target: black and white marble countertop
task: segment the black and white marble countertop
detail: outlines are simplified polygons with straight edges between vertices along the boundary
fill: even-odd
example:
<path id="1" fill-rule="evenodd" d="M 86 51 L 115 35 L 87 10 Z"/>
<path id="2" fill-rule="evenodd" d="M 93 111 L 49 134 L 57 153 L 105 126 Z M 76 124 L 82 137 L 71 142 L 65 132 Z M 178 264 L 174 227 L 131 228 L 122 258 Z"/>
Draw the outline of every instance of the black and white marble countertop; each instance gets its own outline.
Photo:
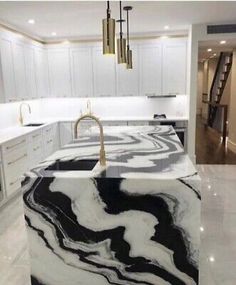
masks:
<path id="1" fill-rule="evenodd" d="M 118 177 L 131 178 L 176 179 L 189 176 L 196 174 L 196 170 L 182 146 L 174 130 L 171 126 L 156 126 L 130 127 L 104 127 L 104 136 L 107 164 L 105 168 L 101 167 L 97 164 L 93 171 L 71 172 L 60 172 L 45 170 L 48 166 L 58 160 L 63 161 L 85 159 L 99 159 L 100 142 L 99 141 L 99 134 L 94 126 L 93 133 L 78 139 L 67 145 L 55 153 L 32 170 L 31 175 L 48 177 L 52 176 L 63 177 L 66 175 L 68 177 L 95 177 L 118 178 Z"/>
<path id="2" fill-rule="evenodd" d="M 200 232 L 200 211 L 201 207 L 200 180 L 193 166 L 184 151 L 172 127 L 163 126 L 161 127 L 135 127 L 104 129 L 108 165 L 106 169 L 99 168 L 93 173 L 88 172 L 84 173 L 68 171 L 63 172 L 45 171 L 44 169 L 57 159 L 75 159 L 96 157 L 99 149 L 97 134 L 82 138 L 64 147 L 28 173 L 23 185 L 25 216 L 29 241 L 32 285 L 194 285 L 199 284 L 198 275 Z"/>

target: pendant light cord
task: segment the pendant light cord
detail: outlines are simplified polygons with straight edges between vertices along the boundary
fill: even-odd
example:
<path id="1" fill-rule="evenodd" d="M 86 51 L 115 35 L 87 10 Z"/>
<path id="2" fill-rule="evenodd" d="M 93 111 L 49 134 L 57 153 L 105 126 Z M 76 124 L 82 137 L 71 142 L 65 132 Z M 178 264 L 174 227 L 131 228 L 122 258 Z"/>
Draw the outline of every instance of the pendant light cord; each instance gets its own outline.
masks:
<path id="1" fill-rule="evenodd" d="M 129 51 L 129 12 L 127 9 L 127 47 Z"/>
<path id="2" fill-rule="evenodd" d="M 108 0 L 107 2 L 107 17 L 109 20 L 110 16 L 110 4 Z"/>
<path id="3" fill-rule="evenodd" d="M 120 38 L 121 40 L 123 35 L 122 28 L 122 1 L 120 1 Z"/>

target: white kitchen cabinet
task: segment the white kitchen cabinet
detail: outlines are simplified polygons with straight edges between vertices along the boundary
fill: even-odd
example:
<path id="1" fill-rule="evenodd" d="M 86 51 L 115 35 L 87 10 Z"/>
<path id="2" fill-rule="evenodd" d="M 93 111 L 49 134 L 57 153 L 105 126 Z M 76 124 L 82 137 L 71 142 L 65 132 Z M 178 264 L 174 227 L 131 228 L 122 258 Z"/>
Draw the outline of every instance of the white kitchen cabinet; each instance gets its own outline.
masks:
<path id="1" fill-rule="evenodd" d="M 2 146 L 3 172 L 4 179 L 6 192 L 7 197 L 11 196 L 13 193 L 19 189 L 21 185 L 22 175 L 28 170 L 29 166 L 29 155 L 28 142 L 28 138 L 24 136 L 10 141 L 6 143 Z"/>
<path id="2" fill-rule="evenodd" d="M 152 44 L 146 45 L 148 44 L 142 44 L 144 45 L 140 45 L 139 49 L 140 69 L 140 95 L 143 96 L 158 96 L 162 95 L 162 46 L 159 44 Z"/>
<path id="3" fill-rule="evenodd" d="M 48 50 L 48 57 L 49 75 L 50 89 L 50 93 L 52 97 L 70 97 L 71 95 L 71 83 L 70 68 L 69 53 L 69 49 L 65 48 L 61 49 L 52 49 Z"/>
<path id="4" fill-rule="evenodd" d="M 29 135 L 29 145 L 30 153 L 29 164 L 29 168 L 31 168 L 38 164 L 44 157 L 43 141 L 42 136 L 42 130 L 38 130 L 40 131 L 36 131 Z"/>
<path id="5" fill-rule="evenodd" d="M 58 124 L 52 124 L 48 126 L 47 125 L 44 129 L 43 127 L 43 139 L 44 149 L 43 158 L 45 158 L 49 156 L 54 152 L 59 149 L 59 137 Z"/>
<path id="6" fill-rule="evenodd" d="M 91 48 L 87 47 L 82 47 L 80 48 L 75 48 L 71 49 L 70 54 L 71 63 L 72 85 L 73 96 L 76 97 L 89 97 L 93 96 L 93 80 L 92 59 L 92 52 Z"/>
<path id="7" fill-rule="evenodd" d="M 25 68 L 26 76 L 26 86 L 27 90 L 28 98 L 31 99 L 37 98 L 36 76 L 35 55 L 33 46 L 25 46 L 24 51 Z"/>
<path id="8" fill-rule="evenodd" d="M 163 55 L 162 59 L 163 73 L 163 95 L 171 95 L 186 94 L 186 76 L 187 54 L 187 44 L 186 40 L 179 40 L 176 39 L 172 40 L 168 40 L 163 43 Z"/>
<path id="9" fill-rule="evenodd" d="M 60 140 L 60 146 L 62 147 L 67 144 L 73 140 L 73 136 L 72 123 L 70 122 L 62 122 L 59 124 Z"/>
<path id="10" fill-rule="evenodd" d="M 116 82 L 115 61 L 115 55 L 103 55 L 101 47 L 93 47 L 92 49 L 93 63 L 94 85 L 94 96 L 102 97 L 105 96 L 114 96 L 116 93 Z"/>
<path id="11" fill-rule="evenodd" d="M 38 47 L 37 46 L 34 50 L 35 66 L 36 82 L 38 98 L 41 98 L 48 97 L 49 93 L 49 87 L 48 68 L 47 53 L 45 52 L 47 51 L 42 48 Z"/>
<path id="12" fill-rule="evenodd" d="M 24 45 L 19 43 L 13 43 L 13 57 L 14 69 L 14 73 L 16 89 L 16 96 L 18 100 L 24 100 L 29 98 L 28 95 L 26 84 L 26 73 L 25 62 L 24 49 Z"/>
<path id="13" fill-rule="evenodd" d="M 133 65 L 133 69 L 126 69 L 126 64 L 116 64 L 117 76 L 117 90 L 118 96 L 135 96 L 139 95 L 139 64 L 138 51 L 138 47 L 134 45 L 131 45 L 132 51 Z"/>
<path id="14" fill-rule="evenodd" d="M 9 102 L 16 101 L 16 95 L 15 84 L 14 71 L 13 58 L 12 43 L 9 39 L 1 38 L 0 43 L 1 63 L 2 73 L 3 87 L 4 98 L 1 98 L 0 102 Z"/>

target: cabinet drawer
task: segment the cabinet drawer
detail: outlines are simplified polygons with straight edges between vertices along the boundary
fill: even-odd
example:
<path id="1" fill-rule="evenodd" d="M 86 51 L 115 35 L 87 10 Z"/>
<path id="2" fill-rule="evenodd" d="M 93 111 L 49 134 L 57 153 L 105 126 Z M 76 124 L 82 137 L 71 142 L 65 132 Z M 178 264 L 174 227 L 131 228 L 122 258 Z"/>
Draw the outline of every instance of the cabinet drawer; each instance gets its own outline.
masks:
<path id="1" fill-rule="evenodd" d="M 26 147 L 27 142 L 27 138 L 25 137 L 21 137 L 16 139 L 15 139 L 3 145 L 2 150 L 3 150 L 3 154 L 6 154 L 14 151 L 25 146 Z"/>
<path id="2" fill-rule="evenodd" d="M 4 165 L 5 182 L 6 186 L 6 191 L 8 197 L 10 195 L 21 186 L 21 178 L 24 173 L 28 170 L 28 153 L 26 148 L 22 148 L 15 152 L 15 151 L 10 154 L 5 156 L 3 165 Z"/>
<path id="3" fill-rule="evenodd" d="M 36 131 L 38 132 L 34 132 L 31 136 L 31 140 L 33 141 L 37 140 L 41 140 L 42 138 L 42 132 L 40 131 Z"/>

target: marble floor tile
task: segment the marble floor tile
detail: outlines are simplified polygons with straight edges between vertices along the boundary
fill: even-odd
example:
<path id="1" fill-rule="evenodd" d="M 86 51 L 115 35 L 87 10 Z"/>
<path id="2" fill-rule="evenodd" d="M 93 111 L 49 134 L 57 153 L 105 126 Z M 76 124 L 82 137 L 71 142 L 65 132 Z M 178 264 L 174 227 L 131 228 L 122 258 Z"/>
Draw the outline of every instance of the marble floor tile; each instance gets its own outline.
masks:
<path id="1" fill-rule="evenodd" d="M 201 236 L 200 271 L 200 285 L 236 285 L 236 194 L 236 166 L 230 165 L 198 165 L 198 169 L 202 180 L 202 213 Z M 29 272 L 30 268 L 29 263 L 27 247 L 27 240 L 24 222 L 22 201 L 20 196 L 7 207 L 0 211 L 0 284 L 9 285 L 30 285 Z"/>

